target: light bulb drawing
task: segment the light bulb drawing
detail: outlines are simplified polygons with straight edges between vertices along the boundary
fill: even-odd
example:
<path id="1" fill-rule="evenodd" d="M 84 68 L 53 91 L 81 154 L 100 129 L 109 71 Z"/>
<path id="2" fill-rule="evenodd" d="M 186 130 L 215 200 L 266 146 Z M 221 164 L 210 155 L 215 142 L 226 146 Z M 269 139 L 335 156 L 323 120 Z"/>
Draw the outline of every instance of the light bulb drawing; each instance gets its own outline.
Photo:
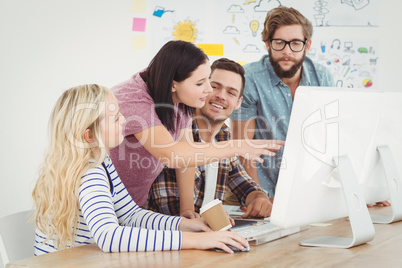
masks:
<path id="1" fill-rule="evenodd" d="M 250 28 L 252 32 L 252 36 L 255 37 L 256 37 L 258 28 L 259 28 L 259 24 L 258 20 L 252 20 L 249 25 Z"/>

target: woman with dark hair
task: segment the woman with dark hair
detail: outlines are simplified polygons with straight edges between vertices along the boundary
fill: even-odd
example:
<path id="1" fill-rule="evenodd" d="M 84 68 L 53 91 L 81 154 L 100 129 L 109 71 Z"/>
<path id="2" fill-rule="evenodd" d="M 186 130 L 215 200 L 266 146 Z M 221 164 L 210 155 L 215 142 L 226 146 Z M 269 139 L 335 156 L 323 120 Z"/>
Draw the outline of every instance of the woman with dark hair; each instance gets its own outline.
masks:
<path id="1" fill-rule="evenodd" d="M 262 154 L 275 155 L 271 150 L 279 150 L 283 143 L 278 141 L 256 140 L 252 143 L 242 140 L 202 144 L 193 142 L 191 130 L 191 117 L 194 108 L 201 108 L 205 103 L 206 96 L 212 91 L 209 80 L 211 70 L 208 57 L 198 48 L 191 43 L 182 41 L 170 41 L 163 46 L 146 69 L 134 75 L 128 80 L 111 89 L 119 102 L 121 112 L 127 120 L 123 126 L 124 142 L 112 150 L 110 154 L 117 171 L 128 191 L 138 205 L 143 206 L 146 201 L 151 185 L 165 165 L 176 170 L 177 179 L 180 197 L 180 215 L 191 218 L 200 216 L 194 212 L 193 199 L 193 188 L 195 173 L 195 166 L 202 165 L 238 155 L 259 161 Z"/>

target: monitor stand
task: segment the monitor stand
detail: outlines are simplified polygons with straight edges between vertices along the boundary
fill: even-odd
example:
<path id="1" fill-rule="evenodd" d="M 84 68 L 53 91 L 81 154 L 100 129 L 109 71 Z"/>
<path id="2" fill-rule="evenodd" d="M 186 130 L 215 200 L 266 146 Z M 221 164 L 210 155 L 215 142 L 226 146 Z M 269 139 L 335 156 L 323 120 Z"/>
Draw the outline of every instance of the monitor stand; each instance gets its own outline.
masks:
<path id="1" fill-rule="evenodd" d="M 374 237 L 375 232 L 373 224 L 370 218 L 370 215 L 356 176 L 351 162 L 348 156 L 340 156 L 337 158 L 339 175 L 348 211 L 349 211 L 349 220 L 352 231 L 352 237 L 344 237 L 324 236 L 302 241 L 301 240 L 300 245 L 305 246 L 332 247 L 337 248 L 350 248 L 371 241 Z M 336 161 L 335 157 L 333 161 Z"/>
<path id="2" fill-rule="evenodd" d="M 392 215 L 385 216 L 381 215 L 371 215 L 373 223 L 379 223 L 386 224 L 402 220 L 402 192 L 401 178 L 399 177 L 395 162 L 391 151 L 389 146 L 378 146 L 377 149 L 379 153 L 381 161 L 383 165 L 386 179 L 388 187 L 392 212 Z"/>

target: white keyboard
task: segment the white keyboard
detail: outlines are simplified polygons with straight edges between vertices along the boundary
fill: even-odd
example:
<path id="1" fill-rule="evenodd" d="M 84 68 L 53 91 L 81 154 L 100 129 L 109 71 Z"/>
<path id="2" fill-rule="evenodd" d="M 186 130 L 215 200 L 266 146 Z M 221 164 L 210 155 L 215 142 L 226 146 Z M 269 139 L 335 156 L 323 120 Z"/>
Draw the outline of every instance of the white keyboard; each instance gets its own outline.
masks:
<path id="1" fill-rule="evenodd" d="M 265 223 L 258 223 L 257 225 L 241 227 L 234 229 L 233 231 L 237 232 L 248 240 L 253 240 L 261 236 L 278 231 L 279 231 L 283 228 L 281 228 L 272 224 L 268 222 L 263 222 Z"/>
<path id="2" fill-rule="evenodd" d="M 268 242 L 299 232 L 303 230 L 308 229 L 308 227 L 302 227 L 282 228 L 272 224 L 268 222 L 259 222 L 258 224 L 251 226 L 240 227 L 233 230 L 235 232 L 237 232 L 245 238 L 249 243 L 253 245 L 257 245 Z"/>

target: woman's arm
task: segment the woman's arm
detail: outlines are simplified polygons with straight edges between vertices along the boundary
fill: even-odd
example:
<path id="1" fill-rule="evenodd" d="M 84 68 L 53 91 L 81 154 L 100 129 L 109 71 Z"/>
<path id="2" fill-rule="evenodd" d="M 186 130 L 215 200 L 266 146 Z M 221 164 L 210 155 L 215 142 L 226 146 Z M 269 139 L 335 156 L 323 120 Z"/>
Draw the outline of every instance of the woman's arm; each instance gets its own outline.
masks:
<path id="1" fill-rule="evenodd" d="M 187 134 L 185 140 L 175 141 L 164 126 L 158 125 L 134 134 L 141 144 L 155 157 L 164 164 L 170 168 L 183 168 L 203 165 L 237 155 L 245 158 L 259 161 L 263 161 L 260 155 L 267 155 L 274 156 L 274 151 L 281 149 L 281 145 L 285 145 L 283 141 L 265 140 L 233 140 L 214 143 L 202 143 L 192 142 L 191 136 Z"/>
<path id="2" fill-rule="evenodd" d="M 247 139 L 251 140 L 254 138 L 255 132 L 255 119 L 247 121 L 236 121 L 232 120 L 233 132 L 233 138 L 236 139 Z M 249 176 L 260 186 L 261 186 L 261 184 L 258 177 L 256 165 L 253 160 L 246 159 L 242 157 L 239 157 L 239 160 Z"/>
<path id="3" fill-rule="evenodd" d="M 200 217 L 199 214 L 194 212 L 194 189 L 195 171 L 195 167 L 186 167 L 182 168 L 175 168 L 176 178 L 180 199 L 180 216 L 192 219 L 190 218 Z M 188 137 L 193 143 L 192 128 L 191 127 L 180 130 L 179 137 L 184 142 Z"/>
<path id="4" fill-rule="evenodd" d="M 105 252 L 144 251 L 157 250 L 179 250 L 181 246 L 182 234 L 178 229 L 181 219 L 180 217 L 167 216 L 142 209 L 136 205 L 115 172 L 110 172 L 115 195 L 112 199 L 112 196 L 106 172 L 103 168 L 98 167 L 90 170 L 82 179 L 82 183 L 79 189 L 79 204 L 86 223 L 95 241 L 101 250 Z M 109 165 L 108 168 L 115 169 Z"/>
<path id="5" fill-rule="evenodd" d="M 195 171 L 195 167 L 190 167 L 182 169 L 177 168 L 175 171 L 180 200 L 180 216 L 185 217 L 191 219 L 191 218 L 200 217 L 200 215 L 194 212 L 194 191 Z"/>
<path id="6" fill-rule="evenodd" d="M 182 249 L 203 249 L 218 248 L 223 250 L 228 253 L 233 253 L 233 251 L 226 245 L 230 245 L 238 248 L 242 250 L 249 245 L 246 239 L 236 232 L 228 231 L 216 231 L 214 232 L 205 232 L 201 233 L 189 232 L 183 232 L 183 240 Z M 194 221 L 199 219 L 191 219 Z"/>
<path id="7" fill-rule="evenodd" d="M 231 232 L 210 232 L 203 218 L 189 219 L 164 215 L 145 210 L 138 207 L 129 195 L 114 169 L 113 164 L 109 163 L 108 168 L 114 170 L 110 173 L 115 195 L 112 199 L 107 175 L 104 169 L 99 167 L 89 170 L 82 179 L 82 183 L 79 189 L 79 200 L 81 211 L 95 241 L 101 250 L 105 252 L 146 251 L 165 250 L 196 249 L 220 248 L 230 253 L 234 252 L 225 245 L 230 244 L 241 249 L 248 245 L 247 241 L 237 233 Z M 136 227 L 120 225 L 123 223 L 131 224 Z M 170 228 L 174 231 L 166 231 L 160 230 Z"/>

